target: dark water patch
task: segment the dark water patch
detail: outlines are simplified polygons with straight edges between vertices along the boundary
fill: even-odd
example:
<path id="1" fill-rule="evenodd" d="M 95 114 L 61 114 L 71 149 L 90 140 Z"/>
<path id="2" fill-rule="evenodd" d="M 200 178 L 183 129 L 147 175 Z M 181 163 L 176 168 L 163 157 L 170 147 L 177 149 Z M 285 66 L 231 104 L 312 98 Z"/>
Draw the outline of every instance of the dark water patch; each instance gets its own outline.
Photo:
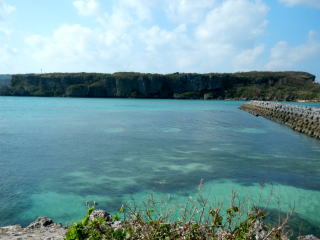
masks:
<path id="1" fill-rule="evenodd" d="M 289 217 L 287 224 L 287 229 L 286 227 L 289 237 L 290 235 L 290 239 L 295 239 L 299 236 L 308 235 L 311 233 L 318 237 L 320 237 L 320 228 L 319 223 L 314 223 L 302 217 L 298 214 L 296 213 L 292 213 Z M 278 224 L 285 220 L 288 214 L 288 213 L 284 212 L 274 209 L 266 209 L 265 211 L 267 216 L 266 223 L 269 224 L 273 225 Z"/>
<path id="2" fill-rule="evenodd" d="M 24 224 L 28 224 L 28 220 L 22 222 L 19 218 L 18 214 L 25 211 L 32 206 L 33 202 L 29 199 L 28 199 L 27 195 L 19 194 L 13 194 L 15 195 L 7 196 L 9 195 L 4 196 L 0 196 L 1 201 L 0 210 L 0 227 L 3 226 L 12 225 L 13 222 L 18 222 L 23 225 Z"/>

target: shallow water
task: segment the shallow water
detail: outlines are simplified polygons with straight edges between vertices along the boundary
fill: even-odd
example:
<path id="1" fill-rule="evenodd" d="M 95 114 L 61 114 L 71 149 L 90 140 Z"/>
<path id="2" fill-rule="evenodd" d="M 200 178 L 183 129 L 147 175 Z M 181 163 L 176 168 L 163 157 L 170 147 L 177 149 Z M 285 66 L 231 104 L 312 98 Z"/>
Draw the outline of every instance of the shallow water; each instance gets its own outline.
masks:
<path id="1" fill-rule="evenodd" d="M 295 132 L 286 127 L 262 118 L 258 118 L 237 109 L 244 102 L 232 101 L 153 100 L 125 99 L 22 98 L 16 97 L 0 97 L 0 225 L 17 224 L 25 225 L 38 216 L 48 216 L 59 222 L 67 224 L 80 219 L 85 211 L 85 200 L 97 201 L 100 207 L 112 212 L 117 210 L 122 203 L 134 199 L 138 204 L 151 193 L 160 198 L 171 196 L 167 204 L 178 206 L 191 196 L 195 198 L 197 194 L 197 186 L 202 178 L 205 182 L 202 193 L 213 202 L 229 201 L 232 191 L 239 192 L 239 198 L 250 199 L 254 204 L 271 209 L 278 209 L 284 212 L 294 210 L 301 222 L 310 222 L 316 226 L 320 224 L 320 141 L 308 137 Z M 311 105 L 320 107 L 320 104 Z"/>

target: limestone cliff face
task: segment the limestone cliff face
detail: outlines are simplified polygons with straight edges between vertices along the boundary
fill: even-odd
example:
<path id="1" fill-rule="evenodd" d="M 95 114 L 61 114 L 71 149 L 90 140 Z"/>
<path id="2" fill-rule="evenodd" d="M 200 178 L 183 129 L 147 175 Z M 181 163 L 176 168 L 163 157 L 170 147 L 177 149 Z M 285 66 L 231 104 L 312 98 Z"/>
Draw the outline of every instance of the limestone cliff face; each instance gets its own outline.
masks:
<path id="1" fill-rule="evenodd" d="M 11 81 L 12 77 L 11 75 L 4 75 L 0 74 L 0 88 L 9 86 L 11 85 Z"/>
<path id="2" fill-rule="evenodd" d="M 159 74 L 125 73 L 104 74 L 94 73 L 61 73 L 39 74 L 30 74 L 12 75 L 11 85 L 0 85 L 0 95 L 23 96 L 52 96 L 75 97 L 101 97 L 144 98 L 171 98 L 194 99 L 222 99 L 227 98 L 250 99 L 267 99 L 288 100 L 301 98 L 304 99 L 311 99 L 320 98 L 320 88 L 319 84 L 314 83 L 315 77 L 309 73 L 299 72 L 250 72 L 246 73 L 222 74 L 211 73 L 209 74 L 191 74 L 179 73 L 163 75 Z"/>

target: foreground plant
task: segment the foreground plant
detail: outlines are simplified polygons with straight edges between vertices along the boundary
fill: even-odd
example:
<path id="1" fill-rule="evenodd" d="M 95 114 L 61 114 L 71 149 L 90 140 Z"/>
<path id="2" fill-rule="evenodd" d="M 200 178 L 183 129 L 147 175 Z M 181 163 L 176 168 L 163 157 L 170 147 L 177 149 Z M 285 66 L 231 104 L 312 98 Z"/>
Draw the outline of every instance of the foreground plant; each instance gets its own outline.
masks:
<path id="1" fill-rule="evenodd" d="M 182 221 L 169 221 L 169 213 L 157 214 L 158 208 L 155 208 L 153 198 L 146 206 L 148 207 L 142 211 L 123 206 L 119 209 L 119 213 L 112 216 L 107 214 L 101 210 L 94 210 L 94 207 L 90 207 L 86 216 L 81 221 L 74 224 L 70 227 L 66 235 L 66 240 L 98 240 L 102 239 L 115 240 L 126 240 L 140 239 L 151 240 L 155 239 L 170 240 L 172 239 L 191 240 L 212 239 L 217 240 L 236 240 L 245 239 L 252 240 L 286 239 L 284 231 L 288 217 L 280 224 L 276 227 L 266 227 L 263 223 L 265 216 L 263 212 L 259 209 L 254 207 L 244 217 L 240 205 L 236 206 L 233 200 L 229 209 L 222 211 L 221 208 L 208 208 L 208 214 L 205 213 L 206 207 L 206 203 L 203 199 L 199 199 L 202 204 L 200 208 L 194 205 L 189 209 L 184 209 L 185 213 L 189 212 L 191 214 L 185 214 Z"/>

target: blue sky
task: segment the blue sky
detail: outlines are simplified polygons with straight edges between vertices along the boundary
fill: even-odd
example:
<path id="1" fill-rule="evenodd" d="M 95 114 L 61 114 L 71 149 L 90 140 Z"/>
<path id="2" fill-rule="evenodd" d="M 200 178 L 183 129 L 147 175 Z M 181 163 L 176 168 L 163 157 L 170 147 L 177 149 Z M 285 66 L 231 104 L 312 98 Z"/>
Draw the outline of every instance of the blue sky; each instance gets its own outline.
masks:
<path id="1" fill-rule="evenodd" d="M 106 72 L 129 71 L 168 73 L 173 72 L 231 72 L 256 70 L 279 71 L 293 70 L 310 72 L 320 77 L 320 0 L 53 0 L 0 0 L 0 73 L 59 72 Z"/>

